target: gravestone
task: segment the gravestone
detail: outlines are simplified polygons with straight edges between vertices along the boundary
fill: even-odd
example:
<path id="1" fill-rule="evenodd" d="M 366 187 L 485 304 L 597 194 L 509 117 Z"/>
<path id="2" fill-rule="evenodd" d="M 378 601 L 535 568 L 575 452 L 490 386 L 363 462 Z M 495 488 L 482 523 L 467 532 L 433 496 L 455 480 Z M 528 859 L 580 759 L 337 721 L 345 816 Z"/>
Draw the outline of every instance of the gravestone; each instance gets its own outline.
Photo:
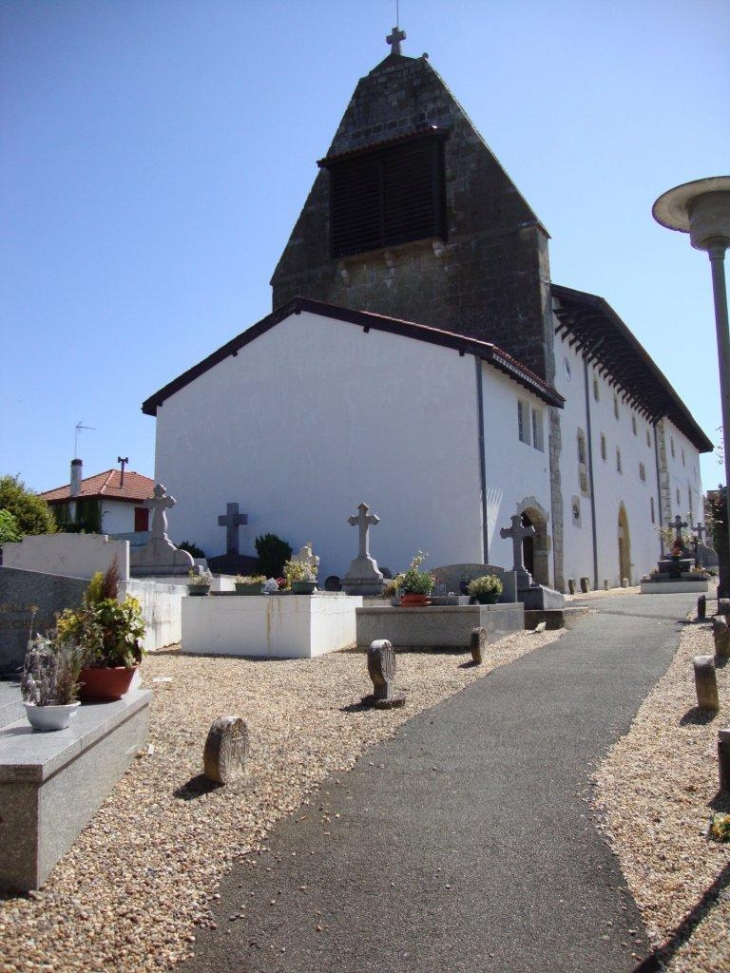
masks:
<path id="1" fill-rule="evenodd" d="M 367 658 L 368 672 L 374 687 L 373 694 L 362 698 L 362 705 L 378 708 L 391 708 L 401 706 L 405 703 L 405 694 L 394 692 L 393 685 L 396 669 L 396 657 L 391 643 L 385 639 L 372 642 L 368 650 Z"/>
<path id="2" fill-rule="evenodd" d="M 305 565 L 314 576 L 316 576 L 320 561 L 319 557 L 313 554 L 312 545 L 311 541 L 301 547 L 298 553 L 291 556 L 291 562 Z"/>
<path id="3" fill-rule="evenodd" d="M 434 568 L 431 572 L 435 579 L 438 586 L 443 586 L 443 594 L 466 595 L 468 584 L 477 578 L 487 575 L 495 575 L 504 581 L 504 571 L 502 567 L 481 563 L 457 563 Z"/>
<path id="4" fill-rule="evenodd" d="M 482 664 L 484 655 L 488 644 L 488 638 L 486 629 L 482 627 L 475 627 L 471 634 L 470 649 L 473 662 L 476 666 Z"/>
<path id="5" fill-rule="evenodd" d="M 533 525 L 523 525 L 521 514 L 516 514 L 511 517 L 511 527 L 500 529 L 500 536 L 504 539 L 511 538 L 513 549 L 513 571 L 517 576 L 518 590 L 528 587 L 532 584 L 532 577 L 526 569 L 524 562 L 523 547 L 524 538 L 534 536 L 536 531 Z"/>
<path id="6" fill-rule="evenodd" d="M 239 527 L 248 524 L 248 515 L 239 512 L 239 503 L 226 503 L 226 514 L 218 515 L 218 525 L 226 528 L 226 553 L 207 559 L 209 569 L 214 573 L 223 574 L 237 574 L 246 575 L 258 573 L 258 557 L 251 555 L 240 554 Z"/>
<path id="7" fill-rule="evenodd" d="M 699 708 L 714 712 L 719 711 L 719 702 L 716 671 L 713 657 L 708 655 L 694 656 L 693 660 L 697 700 L 697 704 Z"/>
<path id="8" fill-rule="evenodd" d="M 349 595 L 381 595 L 384 585 L 382 572 L 378 568 L 377 562 L 369 555 L 369 528 L 379 523 L 379 517 L 369 514 L 369 508 L 367 504 L 361 503 L 358 508 L 358 514 L 348 517 L 348 524 L 358 527 L 359 543 L 358 555 L 352 562 L 343 582 L 344 591 Z"/>
<path id="9" fill-rule="evenodd" d="M 229 716 L 216 719 L 211 727 L 206 740 L 204 751 L 204 775 L 211 781 L 222 784 L 228 783 L 242 776 L 245 771 L 245 761 L 248 750 L 248 733 L 247 724 L 239 717 Z"/>
<path id="10" fill-rule="evenodd" d="M 175 498 L 167 494 L 163 484 L 157 483 L 154 488 L 153 497 L 145 500 L 143 505 L 152 511 L 152 522 L 149 541 L 142 547 L 130 551 L 130 566 L 132 576 L 179 576 L 187 575 L 194 565 L 194 559 L 188 552 L 180 550 L 171 542 L 167 534 L 167 511 L 176 504 Z"/>
<path id="11" fill-rule="evenodd" d="M 712 621 L 715 650 L 716 655 L 721 658 L 726 658 L 730 657 L 730 631 L 725 617 L 721 616 L 715 616 Z"/>
<path id="12" fill-rule="evenodd" d="M 525 538 L 534 536 L 536 532 L 534 526 L 522 524 L 522 514 L 516 514 L 511 517 L 511 527 L 500 529 L 500 537 L 512 539 L 513 553 L 513 568 L 511 572 L 505 572 L 503 600 L 522 601 L 526 610 L 544 610 L 564 607 L 565 599 L 562 593 L 546 586 L 536 583 L 524 565 L 523 542 Z M 517 594 L 512 594 L 513 589 Z"/>
<path id="13" fill-rule="evenodd" d="M 44 634 L 55 627 L 57 614 L 67 608 L 77 608 L 89 583 L 85 580 L 8 567 L 0 567 L 0 674 L 10 674 L 22 667 L 30 634 Z"/>
<path id="14" fill-rule="evenodd" d="M 706 618 L 706 596 L 702 595 L 698 597 L 697 606 L 697 617 L 698 621 L 704 621 Z"/>

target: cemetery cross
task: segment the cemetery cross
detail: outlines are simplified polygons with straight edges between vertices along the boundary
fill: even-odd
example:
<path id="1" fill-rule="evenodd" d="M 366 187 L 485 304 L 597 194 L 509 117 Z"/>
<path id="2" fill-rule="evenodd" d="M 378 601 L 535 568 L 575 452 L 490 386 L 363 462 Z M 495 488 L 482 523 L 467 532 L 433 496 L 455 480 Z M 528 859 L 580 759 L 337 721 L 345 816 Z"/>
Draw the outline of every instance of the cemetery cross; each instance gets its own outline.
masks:
<path id="1" fill-rule="evenodd" d="M 513 546 L 513 557 L 514 565 L 512 570 L 516 572 L 526 572 L 526 568 L 524 564 L 523 549 L 522 541 L 525 537 L 534 535 L 536 532 L 534 526 L 530 525 L 525 527 L 522 523 L 522 518 L 520 514 L 516 514 L 511 517 L 511 528 L 500 528 L 500 536 L 503 538 L 511 538 Z"/>
<path id="2" fill-rule="evenodd" d="M 219 526 L 225 526 L 227 531 L 226 542 L 226 550 L 228 554 L 239 554 L 239 540 L 238 529 L 240 525 L 246 525 L 248 522 L 248 515 L 239 513 L 239 503 L 227 503 L 227 514 L 218 516 L 218 522 Z"/>
<path id="3" fill-rule="evenodd" d="M 375 515 L 368 515 L 369 507 L 366 503 L 362 503 L 358 506 L 359 514 L 356 516 L 351 516 L 347 519 L 350 524 L 359 528 L 359 552 L 358 557 L 362 559 L 369 558 L 368 540 L 369 526 L 379 524 L 379 517 Z"/>
<path id="4" fill-rule="evenodd" d="M 684 547 L 682 533 L 682 529 L 688 526 L 687 522 L 682 521 L 681 515 L 677 514 L 674 519 L 675 520 L 669 522 L 669 526 L 674 528 L 675 532 L 676 532 L 675 543 L 677 543 L 682 547 Z"/>
<path id="5" fill-rule="evenodd" d="M 152 539 L 167 537 L 167 518 L 166 509 L 173 507 L 176 503 L 174 497 L 167 495 L 163 484 L 157 483 L 154 488 L 153 493 L 153 497 L 145 500 L 143 504 L 147 509 L 153 509 L 151 531 Z"/>

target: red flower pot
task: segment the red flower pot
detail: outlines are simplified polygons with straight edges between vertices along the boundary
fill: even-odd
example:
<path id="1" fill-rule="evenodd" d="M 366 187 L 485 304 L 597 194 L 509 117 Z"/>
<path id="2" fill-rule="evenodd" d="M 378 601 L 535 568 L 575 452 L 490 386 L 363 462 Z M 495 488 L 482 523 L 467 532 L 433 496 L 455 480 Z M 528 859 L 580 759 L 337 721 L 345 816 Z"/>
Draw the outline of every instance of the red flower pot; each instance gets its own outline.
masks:
<path id="1" fill-rule="evenodd" d="M 403 607 L 415 607 L 430 605 L 430 598 L 425 594 L 406 593 L 401 595 L 400 600 L 400 605 Z"/>
<path id="2" fill-rule="evenodd" d="M 81 702 L 103 702 L 117 700 L 128 692 L 135 673 L 140 666 L 135 666 L 129 669 L 125 667 L 104 668 L 88 667 L 81 668 L 79 679 L 81 683 L 79 698 Z"/>

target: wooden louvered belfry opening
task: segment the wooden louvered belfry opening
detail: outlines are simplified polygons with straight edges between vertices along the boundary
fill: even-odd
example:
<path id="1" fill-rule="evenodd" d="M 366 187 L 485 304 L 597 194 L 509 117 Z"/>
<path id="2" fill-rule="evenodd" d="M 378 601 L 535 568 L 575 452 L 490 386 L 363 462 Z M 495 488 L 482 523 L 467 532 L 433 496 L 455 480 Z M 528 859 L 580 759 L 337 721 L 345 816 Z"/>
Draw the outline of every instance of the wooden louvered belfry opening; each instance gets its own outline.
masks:
<path id="1" fill-rule="evenodd" d="M 442 130 L 432 130 L 386 145 L 324 160 L 319 165 L 328 169 L 330 178 L 330 251 L 334 258 L 433 237 L 446 240 L 446 218 L 444 172 L 444 143 L 449 133 Z"/>

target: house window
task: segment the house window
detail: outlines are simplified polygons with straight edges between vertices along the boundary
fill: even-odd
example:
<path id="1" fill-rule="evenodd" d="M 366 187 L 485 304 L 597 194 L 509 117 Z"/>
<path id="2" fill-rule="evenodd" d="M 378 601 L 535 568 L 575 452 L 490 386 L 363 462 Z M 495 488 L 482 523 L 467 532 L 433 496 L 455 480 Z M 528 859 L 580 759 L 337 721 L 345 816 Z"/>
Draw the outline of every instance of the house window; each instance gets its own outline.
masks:
<path id="1" fill-rule="evenodd" d="M 617 448 L 616 453 L 616 468 L 618 473 L 622 473 L 622 461 L 620 448 Z"/>
<path id="2" fill-rule="evenodd" d="M 518 402 L 518 428 L 519 440 L 527 445 L 531 445 L 530 409 L 529 403 L 521 399 Z"/>
<path id="3" fill-rule="evenodd" d="M 366 150 L 330 160 L 324 159 L 318 164 L 330 172 L 330 243 L 332 257 L 340 257 L 436 236 L 446 240 L 446 219 L 444 165 L 444 145 L 448 132 L 431 130 L 423 134 L 388 146 Z"/>
<path id="4" fill-rule="evenodd" d="M 639 464 L 639 475 L 642 482 L 646 482 L 646 473 L 644 464 L 641 461 Z"/>
<path id="5" fill-rule="evenodd" d="M 606 438 L 604 434 L 600 434 L 600 451 L 602 460 L 606 461 L 607 457 L 607 449 Z"/>

